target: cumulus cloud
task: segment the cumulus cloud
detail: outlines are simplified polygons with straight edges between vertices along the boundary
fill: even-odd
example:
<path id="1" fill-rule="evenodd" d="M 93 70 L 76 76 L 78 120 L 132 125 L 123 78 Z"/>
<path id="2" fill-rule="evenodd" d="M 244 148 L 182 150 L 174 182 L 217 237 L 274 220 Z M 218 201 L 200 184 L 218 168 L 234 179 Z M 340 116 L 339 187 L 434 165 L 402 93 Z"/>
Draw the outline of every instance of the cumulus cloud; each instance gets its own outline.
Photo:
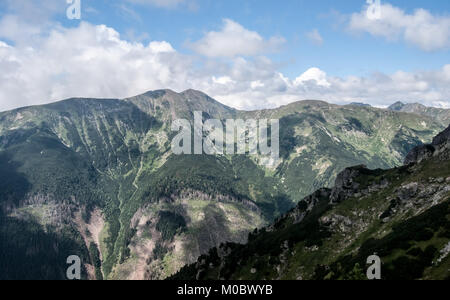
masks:
<path id="1" fill-rule="evenodd" d="M 383 37 L 390 41 L 403 40 L 425 51 L 432 51 L 446 49 L 450 48 L 450 16 L 443 16 L 435 15 L 424 9 L 416 9 L 413 14 L 408 14 L 400 8 L 395 7 L 390 4 L 381 4 L 381 14 L 379 19 L 368 18 L 367 13 L 367 9 L 363 9 L 361 12 L 353 14 L 350 19 L 349 30 L 356 32 L 366 32 L 372 35 Z"/>
<path id="2" fill-rule="evenodd" d="M 0 41 L 0 111 L 27 105 L 46 103 L 71 97 L 102 97 L 123 98 L 154 89 L 169 88 L 180 91 L 190 88 L 202 90 L 225 104 L 242 109 L 272 108 L 295 101 L 307 99 L 316 99 L 343 104 L 356 101 L 369 103 L 379 106 L 386 106 L 396 101 L 419 102 L 428 105 L 450 107 L 450 65 L 445 65 L 441 69 L 416 72 L 405 72 L 399 71 L 393 74 L 375 73 L 366 77 L 351 76 L 344 78 L 330 76 L 324 71 L 318 68 L 310 68 L 292 80 L 277 70 L 277 66 L 268 57 L 260 56 L 247 58 L 235 57 L 226 62 L 218 60 L 208 60 L 196 61 L 193 57 L 181 54 L 166 41 L 154 41 L 147 44 L 126 42 L 115 30 L 104 25 L 93 25 L 83 22 L 78 27 L 72 28 L 57 28 L 40 37 L 34 46 L 10 45 Z"/>
<path id="3" fill-rule="evenodd" d="M 266 39 L 256 32 L 250 31 L 230 20 L 225 20 L 221 31 L 207 33 L 203 39 L 194 44 L 203 57 L 182 54 L 167 41 L 153 41 L 149 43 L 129 42 L 111 27 L 82 22 L 76 27 L 67 28 L 47 21 L 38 23 L 15 15 L 13 11 L 9 11 L 0 20 L 0 111 L 28 105 L 42 104 L 73 97 L 124 98 L 151 90 L 169 88 L 179 92 L 191 88 L 202 90 L 223 103 L 239 109 L 272 108 L 295 101 L 307 99 L 323 100 L 335 103 L 365 102 L 380 106 L 386 106 L 398 100 L 445 107 L 450 107 L 450 63 L 437 70 L 426 70 L 414 72 L 399 71 L 392 74 L 375 73 L 364 77 L 351 76 L 344 78 L 328 75 L 324 70 L 314 67 L 299 73 L 295 78 L 290 78 L 279 71 L 279 66 L 263 55 L 269 49 L 276 48 L 281 43 L 278 38 Z M 224 56 L 228 59 L 216 59 Z M 219 45 L 213 45 L 216 40 Z"/>
<path id="4" fill-rule="evenodd" d="M 5 42 L 0 45 L 0 104 L 1 110 L 27 105 L 44 103 L 75 96 L 92 97 L 125 97 L 149 90 L 165 87 L 170 88 L 179 88 L 179 82 L 186 82 L 189 75 L 186 71 L 190 68 L 190 59 L 176 52 L 169 43 L 155 41 L 145 45 L 138 43 L 130 43 L 122 40 L 116 31 L 103 25 L 96 26 L 82 22 L 78 28 L 53 30 L 34 47 L 8 46 Z"/>
<path id="5" fill-rule="evenodd" d="M 307 70 L 295 79 L 291 79 L 276 70 L 275 66 L 267 61 L 249 60 L 238 58 L 227 70 L 223 70 L 219 81 L 217 77 L 210 81 L 204 80 L 199 86 L 208 93 L 225 104 L 242 109 L 249 109 L 272 108 L 305 99 L 322 100 L 338 104 L 347 104 L 353 102 L 364 102 L 380 107 L 385 107 L 397 101 L 416 102 L 431 106 L 450 108 L 450 65 L 445 65 L 441 69 L 430 71 L 408 72 L 399 71 L 392 74 L 374 73 L 366 77 L 350 76 L 344 78 L 327 75 L 324 71 L 314 67 Z"/>
<path id="6" fill-rule="evenodd" d="M 314 85 L 327 87 L 331 86 L 327 79 L 327 74 L 323 71 L 317 68 L 310 68 L 300 76 L 295 79 L 294 84 L 296 86 L 304 85 L 308 83 L 309 82 L 313 84 Z"/>
<path id="7" fill-rule="evenodd" d="M 246 56 L 257 55 L 263 53 L 271 52 L 279 48 L 285 41 L 283 37 L 272 37 L 267 40 L 265 39 L 256 32 L 248 30 L 241 25 L 229 19 L 224 19 L 221 31 L 213 31 L 209 32 L 200 40 L 190 44 L 191 48 L 198 53 L 208 57 L 227 57 Z"/>

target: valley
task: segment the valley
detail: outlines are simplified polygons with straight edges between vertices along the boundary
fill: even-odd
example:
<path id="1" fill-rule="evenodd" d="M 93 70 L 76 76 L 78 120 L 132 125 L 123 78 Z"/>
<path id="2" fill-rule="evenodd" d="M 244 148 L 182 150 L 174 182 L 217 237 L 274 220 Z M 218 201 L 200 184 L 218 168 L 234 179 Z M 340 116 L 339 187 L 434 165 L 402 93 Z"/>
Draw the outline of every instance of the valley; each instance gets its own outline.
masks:
<path id="1" fill-rule="evenodd" d="M 83 279 L 166 279 L 185 266 L 195 262 L 199 256 L 224 243 L 245 243 L 255 228 L 263 228 L 296 206 L 307 196 L 322 188 L 331 188 L 343 169 L 362 164 L 371 169 L 387 169 L 401 166 L 408 153 L 415 147 L 429 142 L 446 127 L 428 114 L 408 113 L 357 105 L 339 106 L 320 101 L 301 101 L 272 110 L 240 111 L 224 106 L 202 92 L 191 90 L 179 93 L 168 90 L 160 90 L 125 99 L 70 99 L 47 105 L 28 107 L 0 113 L 0 237 L 4 246 L 0 259 L 0 267 L 11 277 L 25 277 L 65 279 L 65 258 L 70 255 L 79 255 L 84 263 Z M 280 161 L 275 165 L 268 166 L 263 155 L 172 155 L 170 145 L 175 134 L 170 128 L 175 119 L 193 120 L 194 111 L 203 111 L 204 118 L 221 120 L 232 119 L 278 119 L 280 124 Z M 29 259 L 22 261 L 11 258 L 19 252 Z M 330 221 L 341 227 L 341 221 L 329 216 Z M 26 274 L 30 265 L 36 272 Z"/>

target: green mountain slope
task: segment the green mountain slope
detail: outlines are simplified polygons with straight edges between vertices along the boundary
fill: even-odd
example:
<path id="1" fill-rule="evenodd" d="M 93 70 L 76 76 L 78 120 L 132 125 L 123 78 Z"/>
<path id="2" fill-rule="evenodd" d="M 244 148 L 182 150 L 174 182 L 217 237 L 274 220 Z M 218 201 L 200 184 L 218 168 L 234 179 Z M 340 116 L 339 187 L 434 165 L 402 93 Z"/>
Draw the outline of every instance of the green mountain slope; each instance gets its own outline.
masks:
<path id="1" fill-rule="evenodd" d="M 318 101 L 303 101 L 273 110 L 247 112 L 234 110 L 219 103 L 201 92 L 191 90 L 180 93 L 162 89 L 127 99 L 71 99 L 47 105 L 28 107 L 0 113 L 0 203 L 2 226 L 0 239 L 12 241 L 11 245 L 2 249 L 1 262 L 5 269 L 15 269 L 15 277 L 26 276 L 29 266 L 19 260 L 9 260 L 16 250 L 42 258 L 33 260 L 36 268 L 53 269 L 49 276 L 33 274 L 36 278 L 64 277 L 65 260 L 58 259 L 60 265 L 43 254 L 52 252 L 50 241 L 35 247 L 24 242 L 39 234 L 55 244 L 61 256 L 76 254 L 83 258 L 85 278 L 121 278 L 125 279 L 164 278 L 174 273 L 183 265 L 194 262 L 198 256 L 223 242 L 246 242 L 249 231 L 261 227 L 287 211 L 307 195 L 322 186 L 330 186 L 341 170 L 352 165 L 365 164 L 373 168 L 386 168 L 400 165 L 406 155 L 414 146 L 428 142 L 444 127 L 429 117 L 358 106 L 341 107 Z M 279 165 L 267 168 L 262 157 L 240 156 L 176 156 L 171 154 L 170 142 L 174 134 L 170 129 L 172 121 L 179 118 L 192 120 L 194 111 L 204 111 L 203 117 L 224 120 L 230 118 L 280 118 L 281 158 Z M 21 228 L 13 238 L 4 228 L 16 227 Z"/>
<path id="2" fill-rule="evenodd" d="M 367 107 L 353 106 L 339 106 L 317 101 L 301 101 L 275 110 L 244 113 L 245 117 L 260 118 L 279 118 L 280 122 L 281 153 L 284 159 L 278 167 L 276 171 L 284 184 L 284 188 L 289 196 L 297 202 L 307 195 L 324 186 L 331 187 L 338 173 L 345 168 L 354 165 L 363 164 L 371 168 L 389 168 L 401 165 L 405 157 L 410 150 L 420 144 L 430 142 L 433 136 L 446 127 L 425 116 L 420 116 Z"/>
<path id="3" fill-rule="evenodd" d="M 391 110 L 400 112 L 411 113 L 427 116 L 431 117 L 446 126 L 450 123 L 450 109 L 446 109 L 431 107 L 427 107 L 421 104 L 417 103 L 411 103 L 405 104 L 401 102 L 396 102 L 388 108 Z"/>
<path id="4" fill-rule="evenodd" d="M 432 144 L 414 149 L 407 165 L 389 170 L 370 170 L 362 166 L 349 168 L 340 173 L 332 189 L 323 188 L 302 200 L 297 206 L 270 226 L 250 233 L 248 244 L 242 245 L 229 243 L 210 250 L 208 255 L 201 256 L 196 264 L 185 267 L 172 278 L 181 279 L 366 279 L 366 259 L 373 254 L 378 255 L 382 261 L 382 279 L 450 279 L 450 127 L 435 138 Z"/>

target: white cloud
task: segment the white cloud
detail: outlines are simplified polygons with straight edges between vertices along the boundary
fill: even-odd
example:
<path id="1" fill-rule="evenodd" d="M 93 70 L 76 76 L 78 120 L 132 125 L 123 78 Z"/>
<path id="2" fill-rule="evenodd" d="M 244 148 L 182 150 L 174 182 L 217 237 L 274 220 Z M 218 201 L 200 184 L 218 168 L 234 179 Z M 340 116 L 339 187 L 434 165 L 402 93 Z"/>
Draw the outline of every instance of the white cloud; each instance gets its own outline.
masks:
<path id="1" fill-rule="evenodd" d="M 314 44 L 319 46 L 323 44 L 323 42 L 324 42 L 322 37 L 318 30 L 319 29 L 313 29 L 313 30 L 307 33 L 306 35 L 309 40 Z"/>
<path id="2" fill-rule="evenodd" d="M 52 21 L 52 18 L 57 15 L 66 15 L 66 10 L 67 6 L 66 1 L 54 0 L 42 0 L 38 1 L 30 0 L 1 0 L 5 3 L 1 7 L 5 9 L 1 12 L 0 27 L 0 39 L 6 39 L 18 45 L 27 45 L 29 46 L 35 43 L 41 35 L 48 33 L 53 28 L 57 28 L 61 25 Z"/>
<path id="3" fill-rule="evenodd" d="M 399 71 L 392 74 L 373 73 L 372 75 L 364 77 L 350 76 L 345 78 L 329 76 L 323 71 L 317 68 L 311 68 L 292 81 L 283 75 L 267 67 L 260 70 L 261 73 L 268 72 L 259 81 L 255 90 L 255 76 L 247 80 L 239 80 L 235 84 L 220 88 L 213 85 L 209 85 L 203 88 L 225 104 L 243 109 L 269 108 L 287 104 L 296 101 L 308 99 L 326 101 L 339 104 L 347 104 L 353 102 L 364 102 L 380 107 L 385 107 L 399 100 L 407 102 L 418 102 L 426 105 L 450 108 L 450 64 L 438 70 L 433 71 L 405 72 Z M 248 68 L 256 63 L 247 61 Z"/>
<path id="4" fill-rule="evenodd" d="M 294 84 L 294 85 L 298 86 L 307 84 L 309 82 L 313 82 L 311 83 L 320 86 L 328 87 L 331 85 L 330 84 L 327 80 L 327 74 L 323 71 L 317 68 L 310 68 L 300 76 L 295 79 Z"/>
<path id="5" fill-rule="evenodd" d="M 152 52 L 157 53 L 174 53 L 175 51 L 171 45 L 170 43 L 164 41 L 160 42 L 154 41 L 148 45 L 148 47 Z"/>
<path id="6" fill-rule="evenodd" d="M 3 42 L 0 49 L 0 110 L 27 105 L 44 103 L 75 96 L 92 97 L 125 97 L 150 90 L 164 87 L 176 89 L 180 88 L 180 83 L 185 84 L 190 76 L 186 70 L 190 69 L 190 58 L 177 53 L 169 43 L 154 41 L 147 45 L 139 43 L 130 43 L 122 40 L 116 31 L 103 25 L 96 26 L 85 23 L 81 23 L 79 27 L 71 29 L 60 29 L 51 31 L 48 37 L 42 37 L 35 47 L 6 46 Z"/>
<path id="7" fill-rule="evenodd" d="M 9 45 L 0 39 L 0 111 L 27 105 L 41 104 L 72 97 L 124 98 L 142 93 L 149 90 L 167 88 L 180 91 L 190 88 L 201 90 L 225 104 L 242 109 L 270 108 L 305 99 L 317 99 L 336 103 L 365 102 L 380 106 L 386 106 L 398 100 L 423 103 L 427 105 L 450 106 L 450 63 L 437 70 L 410 72 L 399 71 L 392 74 L 375 73 L 364 77 L 350 76 L 346 78 L 330 76 L 318 68 L 311 68 L 292 79 L 281 73 L 271 60 L 263 56 L 250 56 L 263 50 L 258 47 L 228 50 L 241 43 L 240 39 L 230 41 L 232 46 L 220 54 L 230 59 L 201 58 L 181 54 L 168 41 L 153 41 L 149 43 L 128 42 L 113 29 L 104 25 L 96 26 L 82 21 L 78 27 L 68 28 L 55 25 L 49 30 L 46 22 L 40 27 L 33 27 L 32 32 L 21 19 L 8 14 L 0 22 L 0 31 L 16 39 Z M 256 44 L 265 44 L 269 41 L 235 23 L 229 23 Z M 7 27 L 12 21 L 16 22 L 17 27 Z"/>
<path id="8" fill-rule="evenodd" d="M 229 85 L 233 83 L 235 82 L 228 76 L 224 76 L 217 78 L 214 76 L 213 75 L 212 79 L 215 84 L 225 85 Z"/>
<path id="9" fill-rule="evenodd" d="M 254 90 L 258 89 L 266 87 L 265 86 L 265 84 L 261 81 L 259 80 L 255 80 L 257 81 L 252 81 L 251 84 L 251 89 Z"/>
<path id="10" fill-rule="evenodd" d="M 418 9 L 412 14 L 408 14 L 401 9 L 388 4 L 383 4 L 381 7 L 381 17 L 378 19 L 372 19 L 368 18 L 366 9 L 352 15 L 349 24 L 349 30 L 357 32 L 366 32 L 375 36 L 383 37 L 391 41 L 399 40 L 403 40 L 410 44 L 416 46 L 425 51 L 432 51 L 446 49 L 450 48 L 450 16 L 444 16 L 434 15 L 424 9 Z"/>
<path id="11" fill-rule="evenodd" d="M 189 45 L 191 48 L 198 53 L 208 57 L 224 57 L 251 56 L 274 51 L 280 47 L 285 41 L 282 37 L 272 37 L 267 40 L 265 39 L 256 32 L 248 30 L 241 25 L 229 19 L 224 19 L 224 23 L 221 31 L 213 31 L 209 32 L 200 40 Z"/>

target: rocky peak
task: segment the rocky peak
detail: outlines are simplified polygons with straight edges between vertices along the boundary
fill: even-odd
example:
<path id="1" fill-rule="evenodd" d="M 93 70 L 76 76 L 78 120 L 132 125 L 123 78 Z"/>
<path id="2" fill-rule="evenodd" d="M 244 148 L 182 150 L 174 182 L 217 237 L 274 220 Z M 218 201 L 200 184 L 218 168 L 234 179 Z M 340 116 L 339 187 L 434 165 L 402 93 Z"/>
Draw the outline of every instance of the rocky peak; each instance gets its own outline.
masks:
<path id="1" fill-rule="evenodd" d="M 422 112 L 427 109 L 427 107 L 419 103 L 408 103 L 406 104 L 402 102 L 399 101 L 395 103 L 388 107 L 389 110 L 404 112 L 414 113 L 418 113 Z"/>
<path id="2" fill-rule="evenodd" d="M 406 105 L 402 102 L 399 101 L 395 103 L 388 107 L 389 110 L 397 111 L 401 111 L 402 109 L 402 108 Z"/>
<path id="3" fill-rule="evenodd" d="M 149 91 L 143 94 L 142 96 L 146 96 L 155 99 L 161 98 L 166 95 L 171 96 L 173 96 L 177 94 L 177 93 L 172 90 L 168 89 L 160 89 L 162 90 L 157 90 Z"/>
<path id="4" fill-rule="evenodd" d="M 192 89 L 188 89 L 180 93 L 182 95 L 186 97 L 190 97 L 199 98 L 201 97 L 206 98 L 211 98 L 208 95 L 200 91 Z"/>

